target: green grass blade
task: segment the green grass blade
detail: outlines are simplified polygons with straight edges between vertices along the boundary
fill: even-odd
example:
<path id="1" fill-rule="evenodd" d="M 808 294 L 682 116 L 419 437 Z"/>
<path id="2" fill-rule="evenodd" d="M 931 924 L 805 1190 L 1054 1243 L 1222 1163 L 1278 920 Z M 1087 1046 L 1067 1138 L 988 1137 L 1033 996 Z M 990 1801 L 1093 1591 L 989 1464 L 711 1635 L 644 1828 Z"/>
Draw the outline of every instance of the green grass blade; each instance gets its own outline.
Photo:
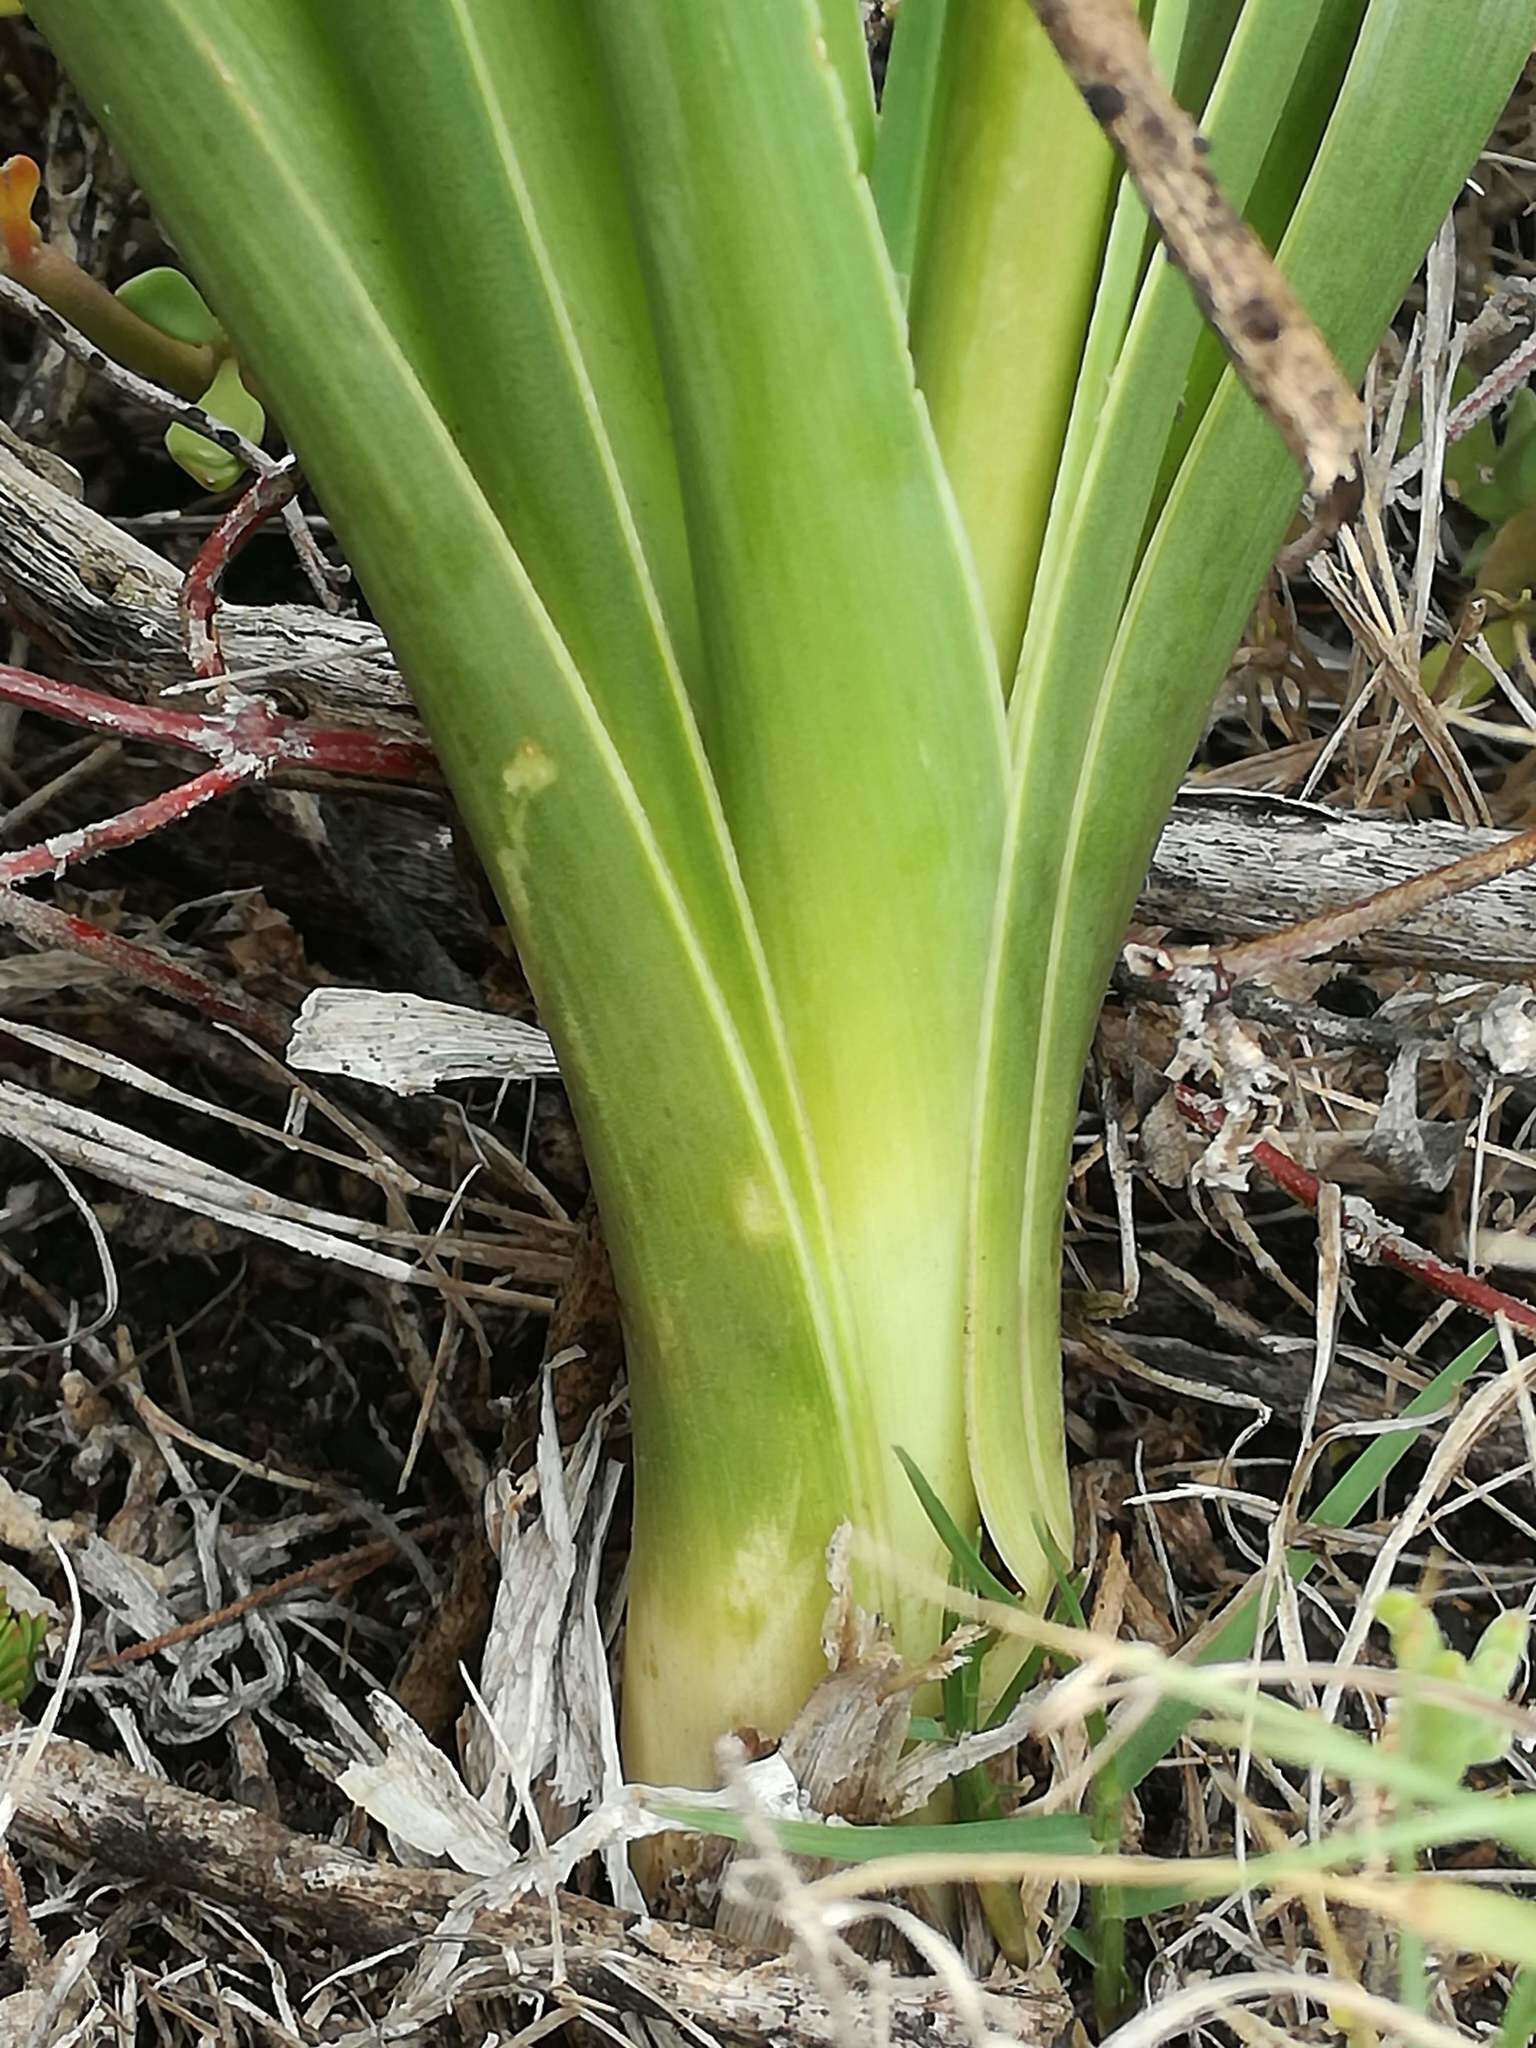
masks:
<path id="1" fill-rule="evenodd" d="M 1324 1528 L 1345 1528 L 1355 1521 L 1406 1454 L 1416 1443 L 1421 1432 L 1398 1428 L 1371 1438 L 1306 1519 Z M 1450 1403 L 1497 1347 L 1497 1333 L 1489 1330 L 1480 1335 L 1421 1389 L 1400 1412 L 1404 1422 L 1433 1414 Z"/>
<path id="2" fill-rule="evenodd" d="M 1324 1529 L 1350 1527 L 1422 1433 L 1405 1428 L 1371 1438 L 1307 1519 Z M 1116 1753 L 1108 1768 L 1122 1797 L 1135 1789 L 1155 1766 L 1171 1753 L 1192 1717 L 1188 1708 L 1176 1699 L 1160 1702 Z M 1237 1662 L 1251 1655 L 1260 1635 L 1261 1597 L 1256 1588 L 1236 1599 L 1223 1621 L 1202 1646 L 1196 1661 L 1207 1665 Z M 1485 1332 L 1438 1373 L 1402 1410 L 1402 1421 L 1433 1414 L 1451 1402 L 1496 1346 L 1496 1332 Z M 1287 1554 L 1287 1570 L 1298 1584 L 1310 1574 L 1317 1560 L 1314 1552 L 1297 1546 Z"/>
<path id="3" fill-rule="evenodd" d="M 995 1820 L 948 1824 L 903 1823 L 889 1826 L 850 1826 L 808 1821 L 775 1821 L 771 1823 L 779 1847 L 789 1853 L 827 1861 L 858 1863 L 899 1856 L 931 1854 L 968 1856 L 993 1853 L 1072 1855 L 1092 1853 L 1095 1845 L 1086 1818 L 1073 1814 L 1023 1815 Z M 661 1816 L 703 1834 L 734 1841 L 747 1840 L 747 1824 L 737 1815 L 718 1809 L 666 1803 L 654 1806 Z"/>
<path id="4" fill-rule="evenodd" d="M 897 1444 L 895 1451 L 931 1525 L 942 1541 L 961 1584 L 975 1596 L 1017 1605 L 1017 1596 L 990 1571 L 973 1542 L 963 1534 L 915 1461 L 905 1449 Z"/>

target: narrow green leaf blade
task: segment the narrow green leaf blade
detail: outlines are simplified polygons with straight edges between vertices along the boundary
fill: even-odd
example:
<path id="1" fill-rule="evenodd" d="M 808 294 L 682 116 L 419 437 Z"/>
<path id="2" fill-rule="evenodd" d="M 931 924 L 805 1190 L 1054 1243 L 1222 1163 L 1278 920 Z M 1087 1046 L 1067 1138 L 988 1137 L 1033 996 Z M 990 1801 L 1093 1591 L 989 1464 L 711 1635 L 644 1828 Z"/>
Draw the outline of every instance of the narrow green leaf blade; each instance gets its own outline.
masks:
<path id="1" fill-rule="evenodd" d="M 813 1821 L 770 1821 L 778 1846 L 787 1853 L 836 1862 L 859 1863 L 892 1857 L 930 1854 L 967 1856 L 999 1853 L 1042 1855 L 1091 1855 L 1097 1847 L 1085 1816 L 1066 1814 L 1026 1815 L 956 1824 L 903 1823 L 889 1826 L 840 1825 Z M 655 1808 L 661 1816 L 701 1833 L 738 1842 L 747 1839 L 747 1825 L 740 1816 L 719 1809 L 663 1804 Z"/>
<path id="2" fill-rule="evenodd" d="M 990 1004 L 997 1021 L 980 1130 L 974 1328 L 991 1333 L 1014 1316 L 1025 1363 L 1021 1386 L 1008 1383 L 978 1349 L 971 1373 L 973 1463 L 988 1524 L 1011 1568 L 1028 1584 L 1043 1578 L 1030 1520 L 1059 1470 L 1061 1427 L 1057 1346 L 1061 1203 L 1081 1075 L 1100 1001 L 1157 830 L 1195 743 L 1205 711 L 1297 501 L 1299 483 L 1274 432 L 1230 377 L 1217 394 L 1164 508 L 1104 663 L 1064 664 L 1021 705 L 1016 807 Z M 1351 377 L 1358 377 L 1523 63 L 1536 22 L 1531 0 L 1482 0 L 1457 19 L 1398 0 L 1374 0 L 1325 141 L 1283 247 L 1283 263 L 1305 302 L 1324 316 L 1327 333 Z M 994 1206 L 1012 1201 L 1024 1219 L 1021 1273 L 996 1254 L 1003 1235 Z M 1011 1185 L 1023 1131 L 1023 1186 Z M 1114 581 L 1091 602 L 1115 607 Z M 1055 1481 L 1059 1531 L 1067 1510 Z M 1022 1433 L 1026 1458 L 1010 1454 Z"/>

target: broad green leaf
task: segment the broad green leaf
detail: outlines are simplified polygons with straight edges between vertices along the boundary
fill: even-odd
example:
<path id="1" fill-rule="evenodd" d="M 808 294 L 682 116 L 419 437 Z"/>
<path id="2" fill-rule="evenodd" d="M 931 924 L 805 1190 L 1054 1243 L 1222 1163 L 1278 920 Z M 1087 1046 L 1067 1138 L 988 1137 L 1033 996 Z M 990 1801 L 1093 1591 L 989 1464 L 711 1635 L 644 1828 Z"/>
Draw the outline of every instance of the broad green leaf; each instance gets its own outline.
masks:
<path id="1" fill-rule="evenodd" d="M 963 1517 L 969 1488 L 956 1374 L 971 1066 L 1003 818 L 1005 765 L 1000 691 L 967 557 L 906 354 L 898 292 L 809 0 L 746 0 L 724 7 L 655 0 L 643 9 L 594 6 L 654 303 L 715 705 L 706 740 L 782 1013 L 811 1130 L 859 1362 L 841 1396 L 870 1463 L 859 1484 L 867 1525 L 894 1533 L 904 1555 L 938 1557 L 930 1531 L 888 1455 L 898 1436 L 916 1435 L 933 1488 Z M 887 1612 L 919 1608 L 931 1642 L 938 1620 L 922 1598 L 894 1584 L 881 1593 Z"/>
<path id="2" fill-rule="evenodd" d="M 165 265 L 142 272 L 119 287 L 115 296 L 139 316 L 172 337 L 196 345 L 217 345 L 225 340 L 223 329 L 190 279 L 184 273 Z"/>
<path id="3" fill-rule="evenodd" d="M 349 20 L 361 41 L 379 28 L 371 6 L 340 0 L 321 25 L 307 5 L 259 0 L 213 15 L 192 0 L 145 0 L 126 39 L 111 0 L 44 0 L 38 19 L 86 94 L 113 109 L 113 130 L 187 261 L 270 396 L 408 676 L 509 916 L 577 1109 L 622 1297 L 637 1402 L 636 1600 L 646 1661 L 631 1660 L 632 1700 L 678 1669 L 711 1674 L 708 1686 L 667 1690 L 664 1766 L 708 1779 L 721 1727 L 783 1725 L 818 1677 L 823 1546 L 850 1502 L 841 1346 L 809 1171 L 754 940 L 721 835 L 678 848 L 665 790 L 641 789 L 605 718 L 600 685 L 575 662 L 475 469 L 441 372 L 460 309 L 400 246 L 400 190 L 376 178 L 378 134 L 414 121 L 425 81 L 403 65 L 365 92 L 336 68 L 330 34 Z M 499 246 L 464 248 L 480 292 L 504 298 L 507 348 L 520 345 L 522 263 L 497 264 Z"/>
<path id="4" fill-rule="evenodd" d="M 1061 64 L 1031 8 L 1014 0 L 965 0 L 948 12 L 937 106 L 928 147 L 941 168 L 926 204 L 922 251 L 911 277 L 908 301 L 913 362 L 976 561 L 1000 669 L 1010 675 L 1017 659 L 1093 298 L 1116 171 L 1114 153 Z"/>
<path id="5" fill-rule="evenodd" d="M 209 491 L 230 490 L 247 473 L 239 457 L 180 423 L 174 423 L 165 434 L 165 447 L 175 462 Z M 205 413 L 258 444 L 265 430 L 265 411 L 244 386 L 238 364 L 230 357 L 221 363 L 211 385 L 199 400 Z"/>

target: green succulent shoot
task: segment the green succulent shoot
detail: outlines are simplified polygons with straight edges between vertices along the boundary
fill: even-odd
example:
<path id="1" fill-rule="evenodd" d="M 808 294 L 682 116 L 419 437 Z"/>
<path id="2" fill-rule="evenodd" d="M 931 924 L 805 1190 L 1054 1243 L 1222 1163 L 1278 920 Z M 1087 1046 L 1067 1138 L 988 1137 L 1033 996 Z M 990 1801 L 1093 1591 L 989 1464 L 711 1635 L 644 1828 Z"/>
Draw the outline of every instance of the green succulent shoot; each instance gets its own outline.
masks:
<path id="1" fill-rule="evenodd" d="M 1530 1619 L 1523 1610 L 1507 1610 L 1488 1625 L 1469 1657 L 1448 1647 L 1433 1611 L 1417 1595 L 1400 1590 L 1387 1593 L 1377 1605 L 1377 1617 L 1388 1630 L 1398 1671 L 1406 1677 L 1420 1677 L 1468 1688 L 1490 1701 L 1507 1699 L 1527 1652 Z M 1453 1788 L 1473 1765 L 1497 1762 L 1508 1746 L 1508 1733 L 1499 1721 L 1476 1710 L 1416 1696 L 1410 1687 L 1397 1701 L 1395 1724 L 1404 1753 L 1416 1764 L 1442 1775 Z"/>
<path id="2" fill-rule="evenodd" d="M 46 1614 L 15 1611 L 8 1603 L 0 1602 L 0 1703 L 17 1706 L 25 1700 L 34 1683 L 36 1659 L 46 1637 L 49 1621 Z"/>
<path id="3" fill-rule="evenodd" d="M 190 279 L 172 267 L 155 267 L 111 293 L 42 234 L 32 216 L 42 177 L 33 159 L 19 154 L 0 163 L 0 275 L 8 275 L 70 321 L 116 361 L 200 404 L 206 413 L 256 442 L 265 430 L 264 409 L 245 385 L 225 330 Z M 238 457 L 182 425 L 172 425 L 164 442 L 173 460 L 206 489 L 219 492 L 233 488 L 244 472 Z"/>
<path id="4" fill-rule="evenodd" d="M 266 428 L 263 408 L 247 389 L 223 328 L 192 281 L 174 268 L 162 266 L 149 270 L 118 288 L 117 300 L 171 339 L 215 351 L 217 370 L 198 402 L 212 417 L 257 442 Z M 207 490 L 217 492 L 233 488 L 244 472 L 240 459 L 205 437 L 178 423 L 169 427 L 164 444 L 173 461 Z"/>

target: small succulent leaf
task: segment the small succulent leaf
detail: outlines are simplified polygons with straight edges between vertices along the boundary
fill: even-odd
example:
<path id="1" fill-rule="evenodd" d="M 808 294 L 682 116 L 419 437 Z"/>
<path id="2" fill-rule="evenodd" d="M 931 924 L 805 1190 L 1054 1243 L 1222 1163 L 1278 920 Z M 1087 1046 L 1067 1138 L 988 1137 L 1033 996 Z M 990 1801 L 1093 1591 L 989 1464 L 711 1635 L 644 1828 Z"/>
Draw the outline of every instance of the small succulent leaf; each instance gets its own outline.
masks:
<path id="1" fill-rule="evenodd" d="M 47 1633 L 48 1620 L 45 1615 L 18 1612 L 0 1603 L 0 1702 L 18 1706 L 31 1690 L 34 1681 L 36 1657 Z"/>
<path id="2" fill-rule="evenodd" d="M 1443 1636 L 1433 1612 L 1415 1595 L 1403 1590 L 1394 1590 L 1384 1595 L 1377 1604 L 1377 1618 L 1387 1630 L 1391 1640 L 1394 1659 L 1400 1671 L 1426 1675 L 1446 1648 Z"/>
<path id="3" fill-rule="evenodd" d="M 0 164 L 0 237 L 8 264 L 13 271 L 22 271 L 41 242 L 41 235 L 30 214 L 40 185 L 39 167 L 31 157 L 17 154 Z"/>
<path id="4" fill-rule="evenodd" d="M 1390 1634 L 1398 1670 L 1405 1675 L 1472 1689 L 1490 1699 L 1505 1699 L 1526 1653 L 1529 1622 L 1519 1609 L 1501 1615 L 1486 1629 L 1470 1659 L 1445 1646 L 1439 1625 L 1428 1606 L 1413 1594 L 1398 1590 L 1383 1597 L 1376 1613 Z M 1475 1710 L 1417 1696 L 1407 1688 L 1397 1702 L 1395 1721 L 1402 1750 L 1412 1762 L 1457 1785 L 1472 1765 L 1497 1761 L 1507 1748 L 1507 1730 Z"/>
<path id="5" fill-rule="evenodd" d="M 1512 1609 L 1496 1617 L 1484 1631 L 1468 1663 L 1468 1683 L 1487 1696 L 1501 1700 L 1508 1697 L 1527 1653 L 1530 1621 L 1524 1610 Z"/>
<path id="6" fill-rule="evenodd" d="M 1530 401 L 1533 413 L 1521 408 L 1522 417 L 1509 420 L 1504 442 L 1495 462 L 1493 477 L 1494 488 L 1501 499 L 1505 518 L 1536 507 L 1536 422 L 1536 395 L 1526 391 L 1519 396 Z"/>
<path id="7" fill-rule="evenodd" d="M 180 423 L 172 425 L 165 438 L 165 448 L 177 465 L 209 491 L 224 491 L 233 487 L 245 471 L 238 457 Z M 264 410 L 245 388 L 235 360 L 225 360 L 201 401 L 204 411 L 256 442 L 265 430 Z"/>
<path id="8" fill-rule="evenodd" d="M 141 273 L 120 286 L 115 294 L 124 305 L 165 334 L 195 346 L 218 346 L 226 340 L 224 330 L 192 281 L 184 273 L 168 266 L 160 266 Z"/>

